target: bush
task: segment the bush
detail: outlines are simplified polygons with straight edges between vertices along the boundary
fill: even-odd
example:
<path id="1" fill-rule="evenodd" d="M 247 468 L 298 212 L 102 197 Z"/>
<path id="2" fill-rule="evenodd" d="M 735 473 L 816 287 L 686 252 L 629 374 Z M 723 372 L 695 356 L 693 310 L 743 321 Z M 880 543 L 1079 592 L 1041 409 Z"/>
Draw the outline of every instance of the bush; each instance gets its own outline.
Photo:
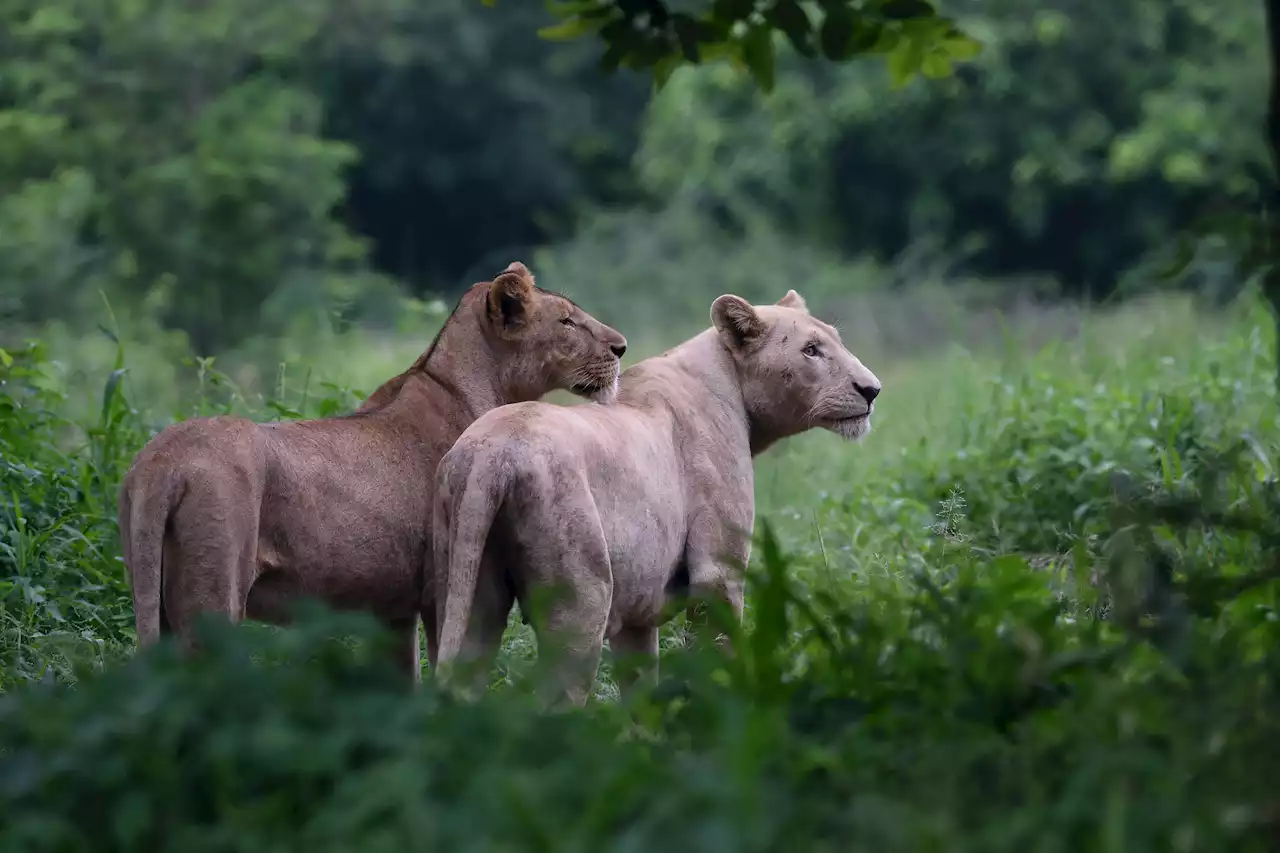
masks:
<path id="1" fill-rule="evenodd" d="M 7 816 L 0 842 L 13 850 L 510 849 L 631 850 L 671 845 L 712 850 L 1072 850 L 1263 849 L 1274 818 L 1269 785 L 1278 717 L 1275 656 L 1246 654 L 1242 641 L 1277 641 L 1274 620 L 1206 611 L 1183 622 L 1185 661 L 1155 637 L 1119 623 L 1074 618 L 1021 559 L 954 559 L 943 582 L 920 577 L 911 592 L 852 599 L 804 595 L 788 577 L 786 560 L 766 533 L 753 592 L 755 623 L 732 660 L 702 650 L 667 656 L 663 683 L 628 706 L 602 704 L 584 713 L 542 714 L 517 690 L 492 693 L 474 705 L 458 704 L 428 684 L 407 696 L 368 620 L 312 618 L 291 632 L 209 631 L 206 655 L 185 666 L 166 645 L 70 687 L 31 688 L 0 698 L 0 796 Z"/>
<path id="2" fill-rule="evenodd" d="M 89 657 L 103 660 L 131 639 L 133 622 L 128 591 L 119 562 L 115 490 L 142 435 L 128 423 L 119 388 L 122 365 L 118 363 L 104 391 L 97 421 L 86 430 L 79 429 L 55 412 L 61 401 L 50 378 L 48 356 L 38 342 L 13 353 L 0 350 L 0 638 L 0 689 L 13 682 L 55 675 L 68 678 L 74 661 Z"/>
<path id="3" fill-rule="evenodd" d="M 762 519 L 749 587 L 748 617 L 731 657 L 686 641 L 681 625 L 665 631 L 661 682 L 645 694 L 568 713 L 544 713 L 531 698 L 538 676 L 502 678 L 476 704 L 459 704 L 430 681 L 406 691 L 382 653 L 385 639 L 367 619 L 314 612 L 289 631 L 208 626 L 206 654 L 184 664 L 167 644 L 129 658 L 129 604 L 107 503 L 130 456 L 150 432 L 108 377 L 100 420 L 80 434 L 57 417 L 38 348 L 5 355 L 0 432 L 4 484 L 17 509 L 0 513 L 5 620 L 22 628 L 3 637 L 0 758 L 0 850 L 514 849 L 647 850 L 669 845 L 710 850 L 1273 850 L 1280 812 L 1270 781 L 1280 730 L 1277 592 L 1280 505 L 1271 352 L 1248 316 L 1223 319 L 1174 311 L 1140 334 L 1149 315 L 1104 318 L 1078 342 L 1055 345 L 1018 365 L 979 354 L 923 361 L 884 393 L 883 443 L 832 452 L 806 439 L 761 465 Z M 504 651 L 503 671 L 527 649 L 527 628 Z M 318 402 L 269 401 L 289 417 Z M 58 658 L 50 636 L 85 637 Z"/>

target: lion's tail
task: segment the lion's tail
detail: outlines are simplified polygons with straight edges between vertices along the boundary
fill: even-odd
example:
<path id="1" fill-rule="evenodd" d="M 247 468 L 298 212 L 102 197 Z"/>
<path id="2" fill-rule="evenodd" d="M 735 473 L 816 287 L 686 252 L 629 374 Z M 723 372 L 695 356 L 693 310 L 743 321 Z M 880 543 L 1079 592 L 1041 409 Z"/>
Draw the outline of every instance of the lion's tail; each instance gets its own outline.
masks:
<path id="1" fill-rule="evenodd" d="M 474 597 L 480 563 L 492 523 L 505 497 L 504 485 L 483 474 L 486 469 L 500 471 L 502 466 L 485 466 L 456 446 L 443 459 L 439 468 L 438 489 L 433 511 L 433 560 L 438 586 L 442 591 L 437 664 L 441 669 L 461 653 Z"/>
<path id="2" fill-rule="evenodd" d="M 178 502 L 176 485 L 172 477 L 166 475 L 148 489 L 143 477 L 126 476 L 118 499 L 118 519 L 123 556 L 130 578 L 135 613 L 136 635 L 139 648 L 151 645 L 160 638 L 162 624 L 162 567 L 163 541 L 168 521 Z"/>

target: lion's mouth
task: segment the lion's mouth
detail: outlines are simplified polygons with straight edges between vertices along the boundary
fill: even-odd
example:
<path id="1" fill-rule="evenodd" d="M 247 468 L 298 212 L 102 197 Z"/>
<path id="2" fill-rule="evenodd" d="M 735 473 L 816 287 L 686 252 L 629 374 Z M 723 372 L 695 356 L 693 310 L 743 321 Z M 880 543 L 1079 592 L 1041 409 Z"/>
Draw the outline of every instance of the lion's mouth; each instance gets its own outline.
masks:
<path id="1" fill-rule="evenodd" d="M 870 421 L 872 412 L 868 411 L 863 413 L 844 417 L 829 419 L 826 424 L 827 428 L 847 439 L 857 439 L 866 435 L 870 430 Z"/>
<path id="2" fill-rule="evenodd" d="M 616 399 L 618 388 L 618 381 L 616 377 L 610 380 L 589 379 L 573 383 L 570 388 L 571 392 L 595 402 L 607 405 L 612 403 Z"/>
<path id="3" fill-rule="evenodd" d="M 619 389 L 620 372 L 618 368 L 618 363 L 615 359 L 612 363 L 599 363 L 581 367 L 564 377 L 565 383 L 562 387 L 566 387 L 573 394 L 600 404 L 611 404 L 616 400 Z"/>

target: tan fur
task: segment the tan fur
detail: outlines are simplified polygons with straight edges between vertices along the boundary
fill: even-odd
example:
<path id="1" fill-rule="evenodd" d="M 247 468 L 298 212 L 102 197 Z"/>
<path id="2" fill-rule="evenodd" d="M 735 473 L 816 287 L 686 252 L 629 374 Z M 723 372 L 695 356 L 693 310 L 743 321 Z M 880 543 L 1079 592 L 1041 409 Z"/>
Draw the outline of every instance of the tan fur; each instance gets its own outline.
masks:
<path id="1" fill-rule="evenodd" d="M 237 622 L 246 617 L 283 624 L 289 620 L 288 605 L 301 596 L 316 597 L 338 608 L 370 610 L 400 634 L 400 663 L 419 677 L 417 619 L 424 600 L 429 643 L 435 643 L 434 608 L 422 586 L 422 563 L 431 553 L 428 535 L 437 462 L 461 432 L 481 414 L 502 404 L 536 399 L 553 389 L 563 389 L 607 403 L 615 398 L 624 338 L 559 295 L 539 289 L 524 264 L 514 262 L 492 282 L 475 284 L 462 297 L 431 346 L 408 370 L 385 383 L 354 414 L 334 418 L 261 424 L 235 417 L 196 418 L 167 427 L 140 451 L 124 481 L 119 497 L 119 522 L 125 562 L 132 582 L 138 643 L 146 647 L 171 629 L 190 647 L 192 617 L 211 610 Z"/>
<path id="2" fill-rule="evenodd" d="M 459 657 L 483 668 L 498 646 L 513 599 L 526 611 L 530 594 L 558 587 L 568 594 L 531 618 L 540 642 L 554 636 L 568 658 L 560 672 L 560 696 L 580 705 L 590 693 L 605 638 L 617 655 L 640 655 L 643 668 L 655 673 L 659 625 L 670 604 L 712 597 L 727 602 L 740 619 L 744 603 L 740 567 L 748 560 L 754 518 L 753 457 L 780 439 L 820 426 L 851 440 L 867 434 L 880 380 L 844 347 L 836 330 L 809 314 L 802 298 L 792 290 L 775 305 L 756 307 L 733 295 L 720 296 L 711 306 L 714 327 L 660 356 L 640 362 L 623 373 L 615 407 L 561 407 L 528 402 L 492 410 L 467 429 L 441 461 L 433 521 L 439 638 L 438 657 L 442 672 Z"/>

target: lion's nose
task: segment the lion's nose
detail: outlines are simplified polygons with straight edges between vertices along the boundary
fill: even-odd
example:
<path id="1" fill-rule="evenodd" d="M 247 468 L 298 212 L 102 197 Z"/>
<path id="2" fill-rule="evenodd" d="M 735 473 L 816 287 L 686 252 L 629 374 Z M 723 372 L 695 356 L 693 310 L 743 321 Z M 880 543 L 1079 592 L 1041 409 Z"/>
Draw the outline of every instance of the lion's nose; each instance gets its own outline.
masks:
<path id="1" fill-rule="evenodd" d="M 625 353 L 627 349 L 627 345 L 625 341 L 622 342 L 610 344 L 610 348 L 614 355 L 620 359 Z"/>
<path id="2" fill-rule="evenodd" d="M 854 382 L 855 388 L 864 398 L 868 403 L 872 403 L 879 394 L 881 389 L 879 385 L 864 385 Z"/>

